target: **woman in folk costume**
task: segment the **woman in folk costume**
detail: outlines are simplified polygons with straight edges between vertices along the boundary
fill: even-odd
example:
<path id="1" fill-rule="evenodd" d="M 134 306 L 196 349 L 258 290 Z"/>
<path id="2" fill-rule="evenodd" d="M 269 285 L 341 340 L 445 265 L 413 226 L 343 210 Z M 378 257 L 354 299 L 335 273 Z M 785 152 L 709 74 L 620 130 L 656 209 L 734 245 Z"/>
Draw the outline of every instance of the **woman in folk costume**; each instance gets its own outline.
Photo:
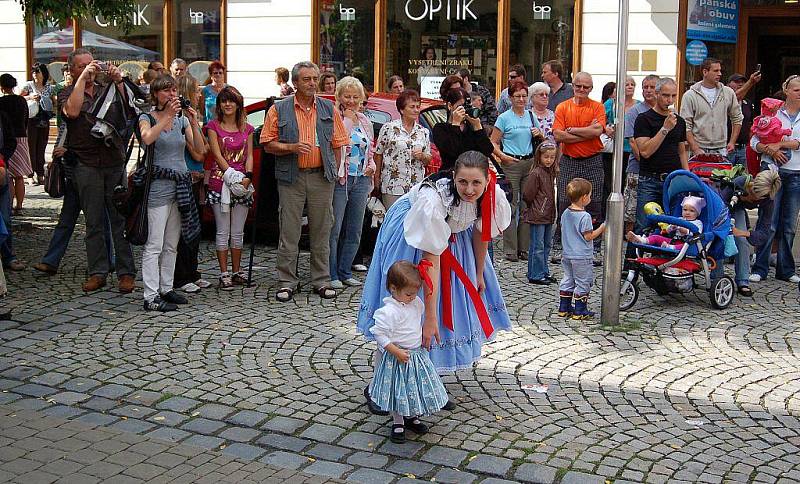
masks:
<path id="1" fill-rule="evenodd" d="M 414 187 L 391 206 L 381 227 L 363 292 L 356 330 L 370 340 L 374 339 L 370 330 L 375 323 L 373 315 L 388 295 L 386 279 L 389 268 L 398 260 L 408 260 L 418 264 L 424 258 L 432 264 L 426 272 L 432 283 L 432 291 L 424 293 L 425 311 L 421 323 L 423 327 L 423 347 L 430 348 L 430 358 L 439 373 L 471 367 L 480 358 L 482 345 L 493 338 L 497 330 L 511 330 L 511 323 L 495 272 L 487 253 L 489 241 L 510 224 L 511 209 L 503 191 L 495 182 L 495 174 L 489 170 L 489 159 L 478 151 L 467 151 L 458 157 L 453 171 L 433 175 Z M 368 405 L 373 413 L 384 414 L 371 401 L 365 388 Z M 445 409 L 455 408 L 451 401 Z"/>

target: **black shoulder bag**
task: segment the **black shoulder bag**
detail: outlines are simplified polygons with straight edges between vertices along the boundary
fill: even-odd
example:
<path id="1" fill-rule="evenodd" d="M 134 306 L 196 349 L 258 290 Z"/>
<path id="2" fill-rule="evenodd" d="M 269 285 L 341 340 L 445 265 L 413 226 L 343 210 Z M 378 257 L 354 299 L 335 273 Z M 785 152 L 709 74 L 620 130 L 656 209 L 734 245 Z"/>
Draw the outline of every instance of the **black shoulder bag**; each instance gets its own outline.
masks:
<path id="1" fill-rule="evenodd" d="M 126 217 L 125 232 L 125 237 L 131 245 L 144 245 L 147 241 L 149 231 L 148 224 L 148 202 L 153 170 L 154 144 L 144 145 L 144 150 L 137 122 L 136 135 L 140 143 L 137 158 L 136 170 L 127 176 L 127 185 L 119 184 L 114 190 L 114 204 L 120 214 Z M 151 126 L 155 125 L 155 119 L 148 114 Z"/>

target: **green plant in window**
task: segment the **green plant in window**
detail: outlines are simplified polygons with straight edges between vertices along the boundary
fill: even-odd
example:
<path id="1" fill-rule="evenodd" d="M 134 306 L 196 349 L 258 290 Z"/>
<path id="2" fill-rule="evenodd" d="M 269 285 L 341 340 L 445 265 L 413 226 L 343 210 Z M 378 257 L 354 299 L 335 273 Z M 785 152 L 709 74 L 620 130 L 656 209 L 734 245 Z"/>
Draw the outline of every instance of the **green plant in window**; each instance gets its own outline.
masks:
<path id="1" fill-rule="evenodd" d="M 91 18 L 97 16 L 101 16 L 108 21 L 115 22 L 117 27 L 127 34 L 134 27 L 132 14 L 135 10 L 135 2 L 131 0 L 15 0 L 20 4 L 26 20 L 31 20 L 40 25 L 46 25 L 52 22 L 63 28 L 67 25 L 67 21 L 73 18 Z"/>

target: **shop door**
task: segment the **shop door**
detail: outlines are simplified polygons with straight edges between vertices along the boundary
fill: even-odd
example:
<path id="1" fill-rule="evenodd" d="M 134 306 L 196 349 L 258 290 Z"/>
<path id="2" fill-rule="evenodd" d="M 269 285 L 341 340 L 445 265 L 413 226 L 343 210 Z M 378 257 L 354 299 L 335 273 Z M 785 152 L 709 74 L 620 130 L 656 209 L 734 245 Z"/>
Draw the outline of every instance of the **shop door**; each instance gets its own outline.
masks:
<path id="1" fill-rule="evenodd" d="M 756 69 L 757 64 L 761 64 L 762 80 L 754 89 L 754 97 L 756 101 L 773 94 L 780 90 L 783 82 L 789 75 L 800 74 L 800 44 L 798 40 L 800 36 L 800 16 L 792 18 L 758 17 L 749 17 L 746 64 L 748 74 Z"/>

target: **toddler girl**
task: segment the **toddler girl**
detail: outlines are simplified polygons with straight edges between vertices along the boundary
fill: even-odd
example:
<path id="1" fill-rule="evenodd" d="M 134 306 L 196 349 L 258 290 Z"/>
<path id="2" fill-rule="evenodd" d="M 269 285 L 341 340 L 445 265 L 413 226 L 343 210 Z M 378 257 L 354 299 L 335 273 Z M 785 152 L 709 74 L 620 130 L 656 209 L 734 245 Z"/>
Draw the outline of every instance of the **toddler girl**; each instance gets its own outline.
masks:
<path id="1" fill-rule="evenodd" d="M 550 284 L 556 280 L 549 274 L 548 261 L 552 243 L 553 227 L 556 215 L 555 192 L 555 180 L 558 175 L 557 154 L 557 147 L 555 143 L 546 140 L 537 147 L 534 157 L 534 163 L 523 189 L 523 199 L 527 206 L 523 213 L 523 221 L 530 224 L 530 241 L 527 278 L 530 283 L 544 285 Z"/>
<path id="2" fill-rule="evenodd" d="M 404 444 L 406 427 L 418 434 L 425 434 L 428 429 L 416 416 L 433 414 L 444 406 L 448 399 L 445 389 L 431 361 L 427 351 L 422 348 L 422 319 L 425 307 L 418 294 L 424 280 L 430 291 L 432 286 L 427 270 L 432 264 L 424 260 L 417 266 L 408 261 L 400 260 L 390 266 L 387 276 L 387 288 L 392 296 L 383 299 L 383 306 L 374 312 L 375 325 L 370 330 L 378 345 L 379 358 L 369 390 L 369 395 L 373 402 L 384 411 L 390 412 L 393 418 L 391 441 Z"/>
<path id="3" fill-rule="evenodd" d="M 703 208 L 706 204 L 703 198 L 689 195 L 685 197 L 681 202 L 682 214 L 681 218 L 695 225 L 701 233 L 703 229 L 703 223 L 698 218 Z M 630 242 L 658 246 L 669 249 L 680 250 L 684 243 L 680 241 L 673 241 L 671 237 L 664 236 L 659 234 L 653 234 L 646 237 L 641 235 L 637 235 L 630 231 L 626 234 L 626 239 Z M 689 234 L 689 229 L 680 226 L 670 225 L 667 228 L 667 233 L 681 236 Z"/>

